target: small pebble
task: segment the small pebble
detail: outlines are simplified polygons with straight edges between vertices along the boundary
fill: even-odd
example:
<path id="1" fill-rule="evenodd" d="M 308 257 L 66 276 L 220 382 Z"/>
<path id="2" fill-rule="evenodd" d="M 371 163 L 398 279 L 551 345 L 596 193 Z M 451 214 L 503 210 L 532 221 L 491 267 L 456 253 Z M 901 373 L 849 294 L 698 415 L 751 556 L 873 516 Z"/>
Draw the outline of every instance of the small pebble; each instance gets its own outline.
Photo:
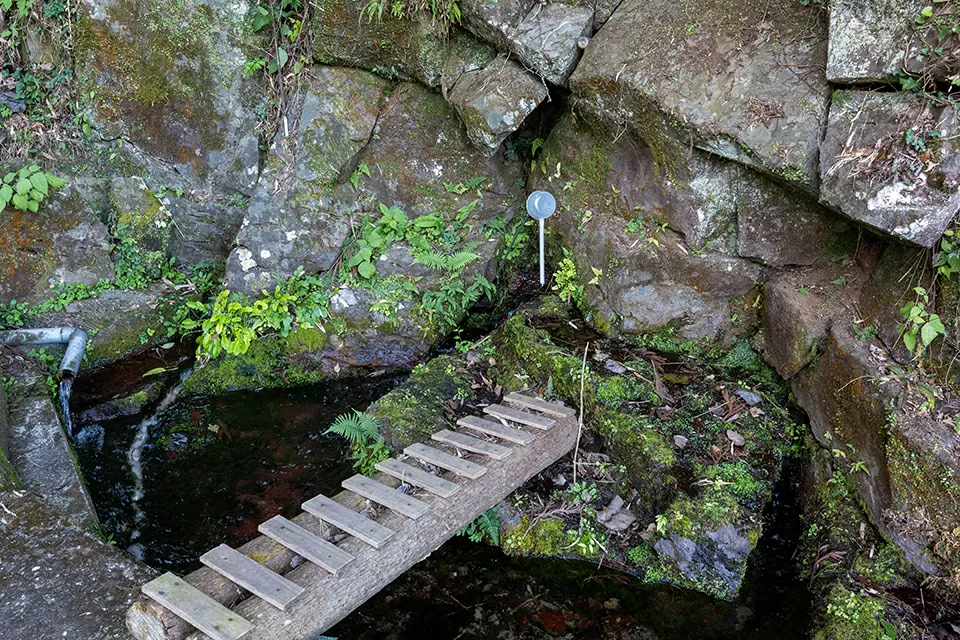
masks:
<path id="1" fill-rule="evenodd" d="M 681 435 L 674 435 L 673 439 L 675 446 L 680 449 L 684 449 L 688 443 L 688 438 Z"/>
<path id="2" fill-rule="evenodd" d="M 752 391 L 744 389 L 738 389 L 734 393 L 750 406 L 754 406 L 762 402 L 762 397 L 758 394 Z"/>
<path id="3" fill-rule="evenodd" d="M 615 374 L 622 374 L 627 371 L 626 367 L 615 361 L 611 359 L 607 359 L 604 363 L 604 368 L 609 371 Z"/>
<path id="4" fill-rule="evenodd" d="M 731 430 L 727 430 L 726 434 L 729 440 L 736 446 L 744 446 L 746 441 L 742 435 L 735 431 Z"/>

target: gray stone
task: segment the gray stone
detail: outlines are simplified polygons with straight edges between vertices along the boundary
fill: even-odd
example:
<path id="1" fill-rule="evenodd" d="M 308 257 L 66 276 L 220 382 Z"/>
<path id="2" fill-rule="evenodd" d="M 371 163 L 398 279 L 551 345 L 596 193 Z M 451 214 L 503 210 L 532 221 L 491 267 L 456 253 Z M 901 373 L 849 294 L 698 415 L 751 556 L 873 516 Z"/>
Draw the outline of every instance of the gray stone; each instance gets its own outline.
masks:
<path id="1" fill-rule="evenodd" d="M 680 449 L 684 449 L 687 445 L 689 441 L 686 437 L 678 434 L 673 436 L 673 440 L 676 447 Z"/>
<path id="2" fill-rule="evenodd" d="M 505 59 L 492 62 L 484 69 L 463 74 L 448 95 L 448 100 L 454 107 L 466 126 L 468 137 L 473 144 L 491 154 L 497 150 L 504 139 L 517 130 L 526 118 L 549 95 L 543 82 L 530 74 L 515 62 Z"/>
<path id="3" fill-rule="evenodd" d="M 25 489 L 37 493 L 62 515 L 76 523 L 89 528 L 96 528 L 98 524 L 95 508 L 84 484 L 79 468 L 75 465 L 71 447 L 49 393 L 44 384 L 35 384 L 21 378 L 15 385 L 9 406 L 10 432 L 10 459 Z"/>
<path id="4" fill-rule="evenodd" d="M 917 28 L 917 20 L 923 8 L 930 3 L 926 0 L 834 0 L 830 3 L 829 46 L 826 73 L 828 81 L 842 84 L 859 83 L 877 83 L 891 81 L 907 60 L 907 69 L 916 67 L 915 50 L 920 41 L 915 35 Z"/>
<path id="5" fill-rule="evenodd" d="M 77 75 L 81 82 L 80 96 L 96 95 L 96 104 L 87 105 L 87 112 L 99 136 L 107 140 L 121 137 L 159 159 L 173 164 L 180 175 L 199 185 L 250 194 L 258 178 L 259 148 L 254 109 L 260 101 L 259 86 L 254 78 L 245 78 L 243 73 L 250 36 L 245 20 L 246 8 L 226 0 L 187 0 L 174 6 L 155 0 L 149 0 L 134 9 L 119 0 L 85 0 L 81 5 L 85 37 L 77 52 Z"/>
<path id="6" fill-rule="evenodd" d="M 293 148 L 275 148 L 273 152 L 278 160 L 293 157 L 291 170 L 280 167 L 268 170 L 248 207 L 226 267 L 226 283 L 229 288 L 252 295 L 275 286 L 275 277 L 290 277 L 300 266 L 309 274 L 330 269 L 351 229 L 349 215 L 359 209 L 359 203 L 351 184 L 335 184 L 356 165 L 356 155 L 372 138 L 388 83 L 372 74 L 354 70 L 317 67 L 304 95 L 296 142 Z"/>
<path id="7" fill-rule="evenodd" d="M 960 155 L 951 143 L 939 141 L 958 135 L 958 127 L 952 109 L 936 108 L 920 97 L 908 94 L 840 91 L 834 94 L 826 135 L 821 147 L 820 170 L 822 179 L 821 196 L 823 202 L 852 219 L 912 244 L 929 247 L 938 240 L 960 207 Z M 918 141 L 910 146 L 904 141 L 911 125 Z M 928 137 L 928 132 L 935 132 L 936 137 Z"/>
<path id="8" fill-rule="evenodd" d="M 161 311 L 157 309 L 158 301 L 167 290 L 165 285 L 158 283 L 143 291 L 119 290 L 108 290 L 95 297 L 78 301 L 61 311 L 53 311 L 40 315 L 34 323 L 35 327 L 68 326 L 83 328 L 91 335 L 84 360 L 84 368 L 97 366 L 113 362 L 138 351 L 162 344 L 170 340 L 163 325 Z"/>
<path id="9" fill-rule="evenodd" d="M 825 79 L 809 70 L 826 59 L 826 34 L 815 18 L 818 8 L 791 3 L 765 14 L 764 21 L 758 21 L 755 2 L 740 0 L 696 8 L 698 21 L 692 23 L 687 5 L 669 0 L 625 0 L 591 41 L 569 83 L 579 105 L 605 119 L 614 130 L 632 130 L 655 150 L 663 172 L 670 177 L 681 153 L 692 144 L 725 157 L 753 166 L 815 194 L 818 185 L 817 164 L 821 122 L 830 92 Z"/>
<path id="10" fill-rule="evenodd" d="M 0 519 L 0 586 L 0 637 L 12 639 L 55 640 L 70 638 L 89 640 L 125 640 L 129 638 L 124 619 L 126 610 L 139 595 L 140 586 L 154 577 L 157 572 L 141 564 L 62 518 L 36 495 L 26 492 L 0 493 L 0 501 L 15 517 L 4 513 Z"/>
<path id="11" fill-rule="evenodd" d="M 738 389 L 734 393 L 750 406 L 755 406 L 761 403 L 763 399 L 760 395 L 752 391 L 745 389 Z"/>
<path id="12" fill-rule="evenodd" d="M 474 0 L 463 3 L 464 24 L 480 37 L 497 44 L 500 48 L 513 54 L 526 66 L 547 81 L 558 85 L 565 86 L 580 57 L 579 38 L 593 34 L 595 13 L 593 7 L 569 2 L 540 3 L 529 0 L 513 0 L 503 3 L 486 0 Z"/>
<path id="13" fill-rule="evenodd" d="M 735 431 L 731 430 L 727 430 L 726 435 L 728 439 L 734 446 L 738 446 L 742 447 L 746 444 L 746 440 L 742 435 Z"/>
<path id="14" fill-rule="evenodd" d="M 100 218 L 103 202 L 103 191 L 98 181 L 84 178 L 72 179 L 68 185 L 54 192 L 40 204 L 39 212 L 21 212 L 9 207 L 0 212 L 0 225 L 5 231 L 0 241 L 0 252 L 4 257 L 0 269 L 0 303 L 5 304 L 12 299 L 36 303 L 48 297 L 51 285 L 81 283 L 93 286 L 100 279 L 114 279 L 114 270 L 110 255 L 110 234 Z"/>
<path id="15" fill-rule="evenodd" d="M 603 364 L 604 368 L 612 373 L 619 375 L 627 372 L 627 368 L 623 365 L 611 359 L 606 359 Z"/>

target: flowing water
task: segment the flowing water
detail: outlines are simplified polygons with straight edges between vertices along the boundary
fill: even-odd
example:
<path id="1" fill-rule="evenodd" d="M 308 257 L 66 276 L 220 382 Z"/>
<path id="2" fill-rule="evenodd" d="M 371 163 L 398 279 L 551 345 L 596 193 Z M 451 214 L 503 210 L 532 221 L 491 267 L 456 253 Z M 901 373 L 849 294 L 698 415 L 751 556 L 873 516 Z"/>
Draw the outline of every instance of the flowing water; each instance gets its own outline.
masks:
<path id="1" fill-rule="evenodd" d="M 74 432 L 70 407 L 70 401 L 72 385 L 74 380 L 72 376 L 67 375 L 60 381 L 59 385 L 58 394 L 60 402 L 63 422 L 68 438 L 73 439 Z"/>
<path id="2" fill-rule="evenodd" d="M 148 517 L 139 504 L 144 496 L 143 453 L 150 435 L 150 430 L 160 424 L 163 414 L 177 399 L 182 389 L 182 385 L 192 372 L 192 368 L 187 368 L 180 374 L 179 379 L 166 393 L 150 416 L 142 420 L 137 427 L 133 441 L 127 453 L 126 457 L 133 480 L 133 489 L 130 495 L 130 504 L 133 514 L 133 519 L 130 531 L 129 538 L 132 544 L 127 549 L 138 559 L 143 559 L 143 547 L 138 541 L 141 529 Z"/>

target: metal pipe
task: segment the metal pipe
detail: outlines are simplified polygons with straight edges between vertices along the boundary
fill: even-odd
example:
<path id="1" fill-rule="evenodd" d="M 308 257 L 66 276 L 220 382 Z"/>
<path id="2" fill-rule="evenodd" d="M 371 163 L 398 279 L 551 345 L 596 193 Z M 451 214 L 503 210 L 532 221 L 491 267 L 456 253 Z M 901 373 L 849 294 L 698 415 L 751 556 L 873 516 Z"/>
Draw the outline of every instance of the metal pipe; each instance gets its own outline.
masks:
<path id="1" fill-rule="evenodd" d="M 61 327 L 57 328 L 21 329 L 0 332 L 0 345 L 23 346 L 37 346 L 57 344 L 63 344 L 67 345 L 59 370 L 59 377 L 73 377 L 78 373 L 85 351 L 88 338 L 87 333 L 82 329 L 70 327 Z"/>

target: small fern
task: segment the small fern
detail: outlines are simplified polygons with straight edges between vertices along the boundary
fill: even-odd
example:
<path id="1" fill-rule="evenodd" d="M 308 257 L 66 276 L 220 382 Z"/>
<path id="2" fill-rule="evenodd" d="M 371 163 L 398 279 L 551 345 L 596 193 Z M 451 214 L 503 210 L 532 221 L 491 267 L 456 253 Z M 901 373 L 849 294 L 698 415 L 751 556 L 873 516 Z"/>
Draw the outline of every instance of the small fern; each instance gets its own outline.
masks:
<path id="1" fill-rule="evenodd" d="M 474 542 L 481 542 L 485 537 L 489 537 L 490 541 L 496 546 L 499 546 L 500 516 L 496 507 L 492 507 L 482 514 L 472 522 L 459 531 L 457 535 L 467 537 Z"/>
<path id="2" fill-rule="evenodd" d="M 442 271 L 449 269 L 450 257 L 432 249 L 430 250 L 417 252 L 414 257 L 414 263 L 422 265 L 434 270 Z"/>
<path id="3" fill-rule="evenodd" d="M 355 409 L 354 412 L 340 415 L 328 429 L 326 433 L 332 433 L 347 438 L 352 445 L 366 445 L 380 438 L 380 426 L 377 420 Z"/>
<path id="4" fill-rule="evenodd" d="M 481 258 L 478 254 L 468 251 L 460 251 L 448 257 L 446 269 L 450 271 L 459 272 L 463 270 L 466 266 Z"/>

